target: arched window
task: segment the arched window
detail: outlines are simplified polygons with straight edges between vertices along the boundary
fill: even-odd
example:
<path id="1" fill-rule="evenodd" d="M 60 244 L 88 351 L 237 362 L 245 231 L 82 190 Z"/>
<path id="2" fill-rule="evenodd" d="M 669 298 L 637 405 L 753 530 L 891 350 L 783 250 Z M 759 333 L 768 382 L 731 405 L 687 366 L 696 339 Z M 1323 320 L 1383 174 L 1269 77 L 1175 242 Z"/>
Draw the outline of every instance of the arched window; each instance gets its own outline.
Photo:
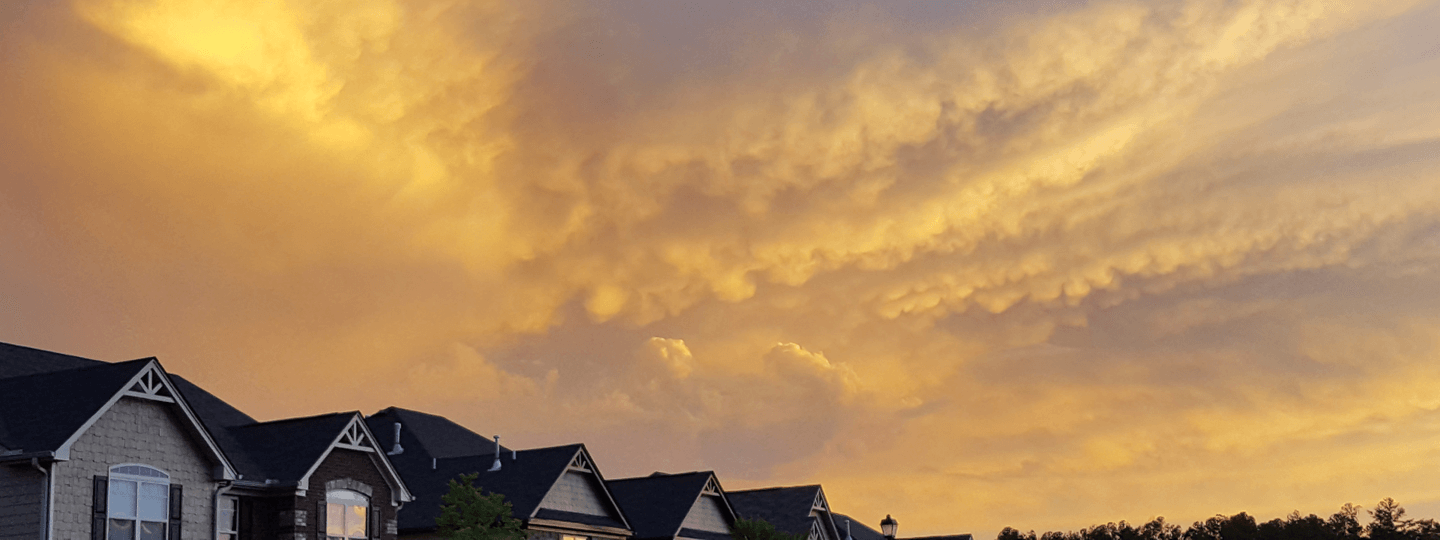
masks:
<path id="1" fill-rule="evenodd" d="M 107 522 L 107 540 L 168 540 L 167 527 L 170 519 L 170 476 L 163 471 L 146 465 L 126 464 L 113 466 L 109 470 L 106 512 Z"/>
<path id="2" fill-rule="evenodd" d="M 327 540 L 337 540 L 368 539 L 367 531 L 369 498 L 358 492 L 346 489 L 335 489 L 326 492 L 326 530 Z"/>

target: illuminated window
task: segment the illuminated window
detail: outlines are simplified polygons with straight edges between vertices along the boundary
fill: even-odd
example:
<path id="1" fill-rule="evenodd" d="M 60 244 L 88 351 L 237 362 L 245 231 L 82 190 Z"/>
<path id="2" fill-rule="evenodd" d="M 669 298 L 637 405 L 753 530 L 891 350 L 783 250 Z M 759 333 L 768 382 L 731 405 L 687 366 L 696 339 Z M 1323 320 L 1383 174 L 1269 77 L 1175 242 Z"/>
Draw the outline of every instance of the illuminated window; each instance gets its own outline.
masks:
<path id="1" fill-rule="evenodd" d="M 326 526 L 327 540 L 338 540 L 367 539 L 367 526 L 368 498 L 364 495 L 354 491 L 341 489 L 327 491 Z"/>
<path id="2" fill-rule="evenodd" d="M 107 540 L 167 540 L 167 529 L 169 518 L 170 477 L 167 473 L 151 467 L 140 465 L 119 465 L 109 469 L 106 515 L 107 519 Z"/>
<path id="3" fill-rule="evenodd" d="M 236 540 L 238 537 L 238 527 L 239 519 L 238 498 L 231 496 L 222 496 L 219 502 L 217 525 L 217 536 L 218 540 Z"/>
<path id="4" fill-rule="evenodd" d="M 561 540 L 589 540 L 589 537 L 585 536 L 563 535 Z"/>

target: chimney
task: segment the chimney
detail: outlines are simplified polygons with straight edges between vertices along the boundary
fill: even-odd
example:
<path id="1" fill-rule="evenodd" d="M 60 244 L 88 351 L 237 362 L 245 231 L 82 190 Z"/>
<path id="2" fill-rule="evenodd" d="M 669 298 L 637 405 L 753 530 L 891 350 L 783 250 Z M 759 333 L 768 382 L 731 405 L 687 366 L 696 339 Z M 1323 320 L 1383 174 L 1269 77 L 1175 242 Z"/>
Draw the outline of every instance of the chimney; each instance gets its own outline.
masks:
<path id="1" fill-rule="evenodd" d="M 393 431 L 394 435 L 393 440 L 393 447 L 386 455 L 397 455 L 402 454 L 404 450 L 400 443 L 400 438 L 402 426 L 401 422 L 395 422 L 393 425 Z"/>
<path id="2" fill-rule="evenodd" d="M 487 472 L 499 471 L 502 466 L 500 456 L 500 436 L 496 435 L 494 437 L 496 448 L 494 461 L 491 468 Z"/>

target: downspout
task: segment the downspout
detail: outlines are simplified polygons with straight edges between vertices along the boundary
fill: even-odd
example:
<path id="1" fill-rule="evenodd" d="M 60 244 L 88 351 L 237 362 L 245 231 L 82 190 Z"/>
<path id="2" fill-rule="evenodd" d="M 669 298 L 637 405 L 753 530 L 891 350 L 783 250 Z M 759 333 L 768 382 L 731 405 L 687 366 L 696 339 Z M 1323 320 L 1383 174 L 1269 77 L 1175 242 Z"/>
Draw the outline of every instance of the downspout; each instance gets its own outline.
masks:
<path id="1" fill-rule="evenodd" d="M 43 494 L 42 501 L 43 508 L 40 527 L 41 539 L 47 540 L 51 538 L 50 526 L 52 519 L 52 515 L 53 501 L 51 501 L 51 496 L 53 492 L 53 473 L 40 465 L 38 457 L 31 457 L 30 464 L 44 476 Z"/>
<path id="2" fill-rule="evenodd" d="M 233 487 L 234 482 L 230 480 L 220 480 L 212 497 L 212 515 L 211 540 L 218 540 L 219 500 L 223 496 Z M 239 509 L 237 504 L 236 512 L 238 517 Z"/>

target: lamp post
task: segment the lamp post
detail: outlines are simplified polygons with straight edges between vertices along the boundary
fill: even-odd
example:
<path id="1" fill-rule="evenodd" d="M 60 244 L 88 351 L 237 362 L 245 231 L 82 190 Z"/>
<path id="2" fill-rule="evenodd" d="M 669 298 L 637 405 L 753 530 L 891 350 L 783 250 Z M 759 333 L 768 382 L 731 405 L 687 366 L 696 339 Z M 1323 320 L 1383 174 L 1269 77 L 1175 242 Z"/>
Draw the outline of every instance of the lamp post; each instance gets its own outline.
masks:
<path id="1" fill-rule="evenodd" d="M 898 522 L 889 515 L 887 514 L 886 518 L 881 522 L 881 530 L 883 534 L 887 539 L 891 540 L 895 539 L 898 526 Z"/>

